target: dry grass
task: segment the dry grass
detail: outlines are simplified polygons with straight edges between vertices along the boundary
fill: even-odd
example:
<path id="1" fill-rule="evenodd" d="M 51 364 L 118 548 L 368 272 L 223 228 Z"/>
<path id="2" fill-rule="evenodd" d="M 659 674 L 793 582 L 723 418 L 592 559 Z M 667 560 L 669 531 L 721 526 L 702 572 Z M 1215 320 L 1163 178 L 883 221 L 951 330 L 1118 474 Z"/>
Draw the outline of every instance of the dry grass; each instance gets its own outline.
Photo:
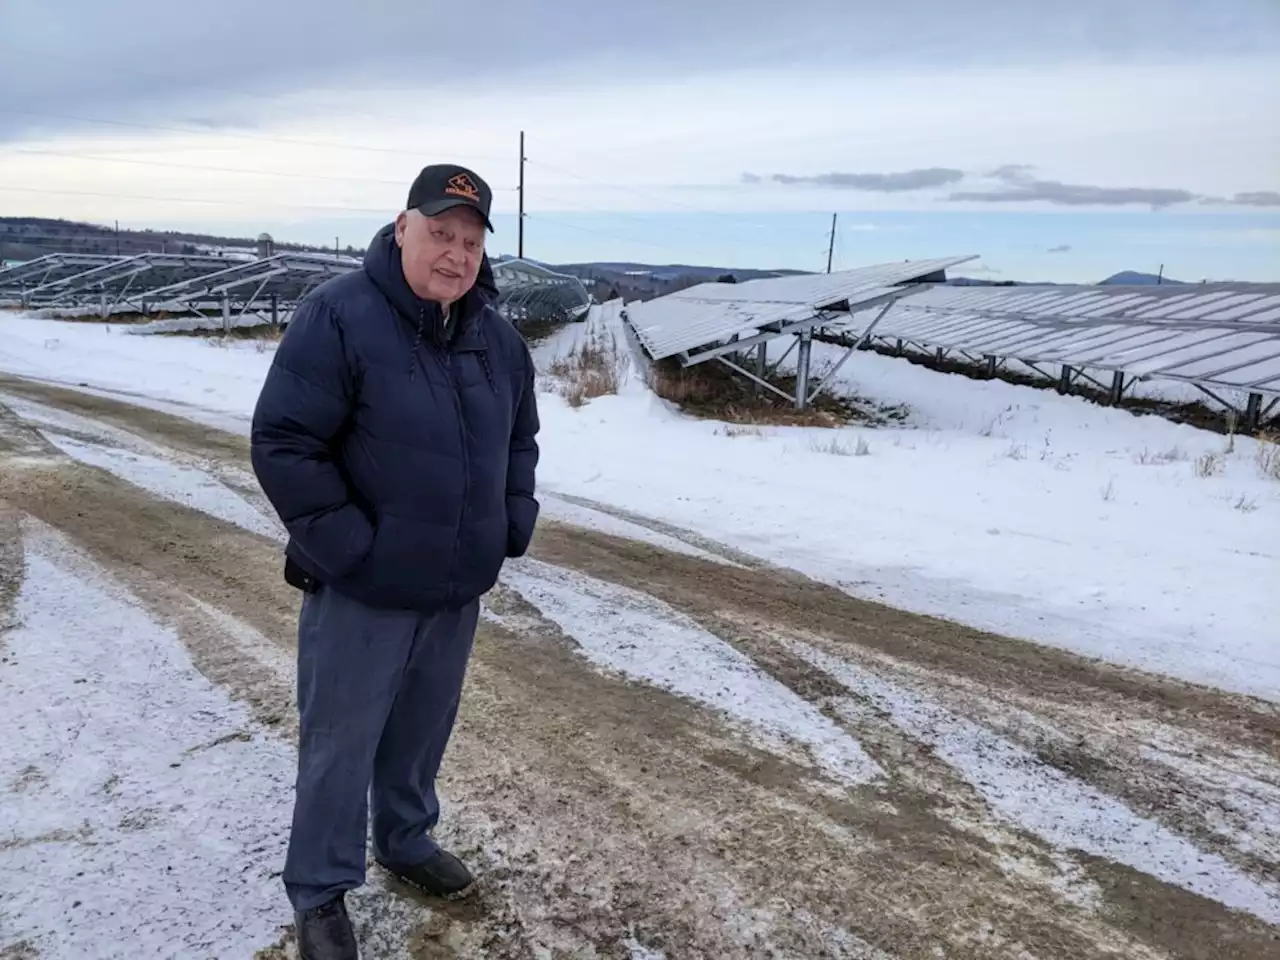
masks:
<path id="1" fill-rule="evenodd" d="M 1208 452 L 1195 459 L 1195 472 L 1198 477 L 1205 478 L 1211 477 L 1219 473 L 1222 465 L 1222 458 L 1220 454 L 1213 452 Z"/>
<path id="2" fill-rule="evenodd" d="M 549 373 L 561 381 L 560 392 L 572 408 L 579 408 L 592 398 L 618 393 L 626 368 L 626 358 L 620 351 L 613 333 L 604 333 L 592 328 L 567 356 L 558 358 L 550 364 Z"/>
<path id="3" fill-rule="evenodd" d="M 1259 438 L 1259 446 L 1256 458 L 1257 466 L 1264 476 L 1280 482 L 1280 435 L 1264 435 Z"/>
<path id="4" fill-rule="evenodd" d="M 875 423 L 904 416 L 906 411 L 898 409 L 876 409 L 869 403 L 844 400 L 822 393 L 807 410 L 799 411 L 787 400 L 760 388 L 720 364 L 707 363 L 685 368 L 672 358 L 652 364 L 649 369 L 649 386 L 659 396 L 675 404 L 690 415 L 742 425 L 771 425 L 837 428 L 850 422 Z M 794 378 L 779 378 L 775 385 L 786 391 L 794 390 Z"/>
<path id="5" fill-rule="evenodd" d="M 1179 447 L 1175 446 L 1166 451 L 1160 452 L 1153 452 L 1145 449 L 1135 458 L 1140 465 L 1162 465 L 1188 460 L 1188 454 Z"/>
<path id="6" fill-rule="evenodd" d="M 810 440 L 810 449 L 814 452 L 846 457 L 853 456 L 857 457 L 868 456 L 870 452 L 870 447 L 866 439 L 860 436 L 856 439 L 855 445 L 851 447 L 836 434 L 827 439 L 814 438 Z"/>
<path id="7" fill-rule="evenodd" d="M 263 353 L 280 343 L 286 329 L 282 326 L 267 325 L 242 328 L 232 328 L 229 333 L 218 331 L 211 333 L 206 330 L 169 332 L 154 335 L 172 337 L 194 337 L 202 339 L 208 345 L 225 349 L 235 342 L 252 342 L 258 353 Z"/>
<path id="8" fill-rule="evenodd" d="M 731 438 L 738 438 L 745 437 L 760 438 L 764 436 L 764 432 L 757 426 L 750 425 L 728 424 L 715 430 L 715 435 Z"/>

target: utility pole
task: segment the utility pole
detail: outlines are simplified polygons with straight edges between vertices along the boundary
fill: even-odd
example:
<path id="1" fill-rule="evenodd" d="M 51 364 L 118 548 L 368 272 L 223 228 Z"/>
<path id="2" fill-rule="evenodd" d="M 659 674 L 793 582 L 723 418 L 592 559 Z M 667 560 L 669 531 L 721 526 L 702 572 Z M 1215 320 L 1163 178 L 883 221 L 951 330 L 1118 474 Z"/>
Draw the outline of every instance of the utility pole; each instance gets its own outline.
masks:
<path id="1" fill-rule="evenodd" d="M 1161 264 L 1158 271 L 1157 280 L 1157 285 L 1162 285 L 1163 264 Z"/>
<path id="2" fill-rule="evenodd" d="M 518 258 L 524 258 L 524 208 L 525 190 L 524 177 L 526 157 L 525 152 L 525 134 L 522 129 L 519 140 L 519 180 L 518 195 L 519 199 L 518 212 Z"/>
<path id="3" fill-rule="evenodd" d="M 335 236 L 335 259 L 340 259 L 339 237 Z"/>
<path id="4" fill-rule="evenodd" d="M 116 255 L 119 256 L 121 253 L 121 248 L 118 218 L 115 222 Z"/>
<path id="5" fill-rule="evenodd" d="M 830 238 L 826 273 L 830 274 L 832 271 L 832 265 L 838 213 L 833 213 Z"/>

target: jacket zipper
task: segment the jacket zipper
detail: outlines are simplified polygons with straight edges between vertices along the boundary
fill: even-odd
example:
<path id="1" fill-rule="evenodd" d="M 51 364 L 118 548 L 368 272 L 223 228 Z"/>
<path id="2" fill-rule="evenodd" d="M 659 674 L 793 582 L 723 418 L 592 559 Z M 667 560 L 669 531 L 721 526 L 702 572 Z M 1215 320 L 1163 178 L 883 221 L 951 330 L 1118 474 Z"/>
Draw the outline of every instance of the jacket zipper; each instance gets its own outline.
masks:
<path id="1" fill-rule="evenodd" d="M 470 468 L 462 406 L 458 390 L 453 363 L 455 354 L 446 348 L 443 360 L 455 408 L 463 468 L 464 483 L 457 527 L 454 538 L 454 544 L 449 576 L 447 605 L 452 606 L 456 603 L 456 586 L 458 559 L 461 547 L 461 533 L 465 522 L 470 490 Z"/>

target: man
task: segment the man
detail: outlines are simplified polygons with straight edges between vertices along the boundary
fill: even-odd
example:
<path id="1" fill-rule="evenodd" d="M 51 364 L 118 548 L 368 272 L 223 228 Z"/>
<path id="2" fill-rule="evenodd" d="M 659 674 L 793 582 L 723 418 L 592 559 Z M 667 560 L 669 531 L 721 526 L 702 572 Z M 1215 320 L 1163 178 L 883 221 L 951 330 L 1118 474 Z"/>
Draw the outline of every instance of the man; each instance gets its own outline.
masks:
<path id="1" fill-rule="evenodd" d="M 478 175 L 460 166 L 425 167 L 410 188 L 407 207 L 372 240 L 361 269 L 327 282 L 299 303 L 261 390 L 252 425 L 252 460 L 259 482 L 289 532 L 284 577 L 303 592 L 298 641 L 299 766 L 292 830 L 283 878 L 295 915 L 301 960 L 355 960 L 358 952 L 342 896 L 364 882 L 366 830 L 371 796 L 374 858 L 390 873 L 437 896 L 459 895 L 473 880 L 466 867 L 429 836 L 440 815 L 434 782 L 452 728 L 478 619 L 479 598 L 493 586 L 505 559 L 525 554 L 539 513 L 534 494 L 538 428 L 533 365 L 523 338 L 494 308 L 495 289 L 484 249 L 492 192 Z"/>

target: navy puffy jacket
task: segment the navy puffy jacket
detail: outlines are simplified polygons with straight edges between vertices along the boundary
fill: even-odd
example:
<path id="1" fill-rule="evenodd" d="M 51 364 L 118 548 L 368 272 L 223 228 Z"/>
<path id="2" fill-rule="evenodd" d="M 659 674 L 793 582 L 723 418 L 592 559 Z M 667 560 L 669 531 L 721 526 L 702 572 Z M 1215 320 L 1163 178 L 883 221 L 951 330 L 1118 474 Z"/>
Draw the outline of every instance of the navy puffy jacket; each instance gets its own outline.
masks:
<path id="1" fill-rule="evenodd" d="M 449 340 L 444 336 L 439 305 L 418 299 L 405 281 L 391 225 L 375 237 L 361 269 L 327 282 L 305 298 L 294 313 L 268 373 L 252 419 L 252 460 L 259 482 L 291 535 L 287 553 L 290 568 L 370 606 L 423 611 L 465 605 L 494 586 L 504 559 L 527 551 L 539 510 L 534 494 L 538 421 L 532 360 L 521 336 L 492 306 L 492 277 L 486 260 L 480 282 L 454 307 Z"/>

